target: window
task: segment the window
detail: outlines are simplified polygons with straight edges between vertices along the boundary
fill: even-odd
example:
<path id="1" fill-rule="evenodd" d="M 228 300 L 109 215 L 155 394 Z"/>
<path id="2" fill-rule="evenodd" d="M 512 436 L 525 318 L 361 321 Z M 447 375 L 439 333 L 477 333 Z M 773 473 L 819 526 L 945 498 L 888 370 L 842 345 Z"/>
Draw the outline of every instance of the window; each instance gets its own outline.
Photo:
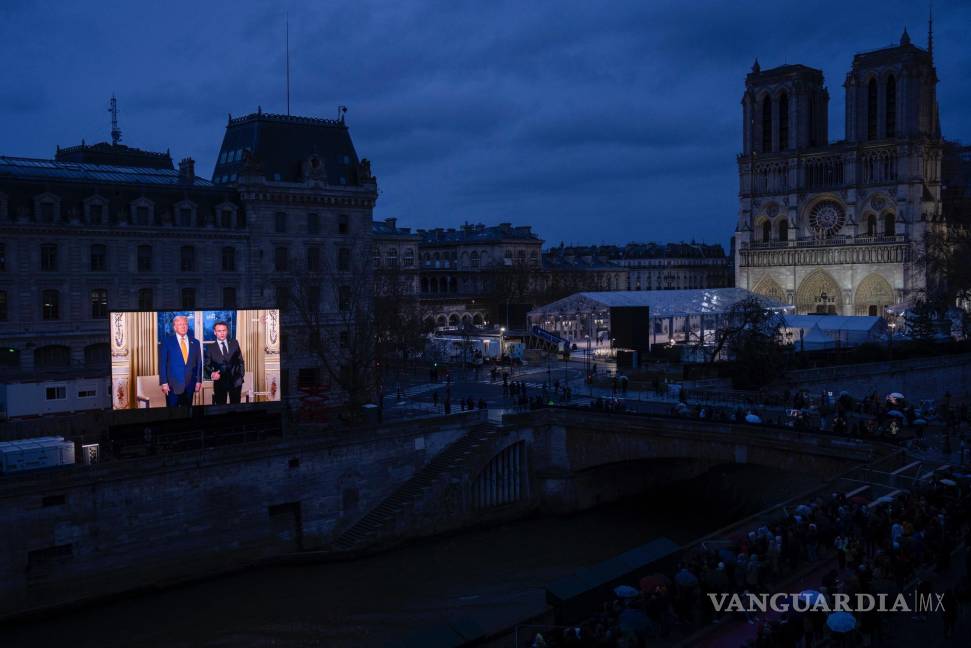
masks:
<path id="1" fill-rule="evenodd" d="M 403 266 L 410 268 L 414 266 L 415 260 L 415 253 L 412 248 L 408 248 L 404 251 L 403 258 Z"/>
<path id="2" fill-rule="evenodd" d="M 762 222 L 762 241 L 771 241 L 771 222 L 767 220 Z"/>
<path id="3" fill-rule="evenodd" d="M 184 309 L 193 309 L 196 305 L 196 289 L 192 287 L 185 287 L 181 289 L 181 307 Z"/>
<path id="4" fill-rule="evenodd" d="M 199 228 L 205 228 L 207 223 L 207 215 L 205 211 L 201 210 L 196 210 L 196 226 Z"/>
<path id="5" fill-rule="evenodd" d="M 867 219 L 867 236 L 876 236 L 877 228 L 877 220 L 876 216 L 871 214 Z"/>
<path id="6" fill-rule="evenodd" d="M 306 266 L 308 271 L 313 272 L 318 272 L 320 269 L 320 248 L 317 246 L 309 246 L 306 250 Z"/>
<path id="7" fill-rule="evenodd" d="M 223 271 L 236 271 L 236 251 L 234 247 L 230 246 L 226 246 L 222 248 L 222 262 L 221 266 Z"/>
<path id="8" fill-rule="evenodd" d="M 107 270 L 106 250 L 106 246 L 102 244 L 93 244 L 90 249 L 90 271 L 103 271 Z"/>
<path id="9" fill-rule="evenodd" d="M 373 267 L 378 269 L 381 265 L 381 249 L 377 246 L 372 247 L 372 253 Z"/>
<path id="10" fill-rule="evenodd" d="M 340 348 L 347 348 L 349 344 L 349 334 L 347 330 L 343 330 L 339 332 L 339 344 Z"/>
<path id="11" fill-rule="evenodd" d="M 288 292 L 286 288 L 282 286 L 276 286 L 276 301 L 277 307 L 280 311 L 284 311 L 287 309 L 289 301 L 289 296 Z"/>
<path id="12" fill-rule="evenodd" d="M 307 307 L 309 312 L 319 312 L 321 303 L 320 294 L 320 285 L 307 285 L 305 288 L 305 294 Z"/>
<path id="13" fill-rule="evenodd" d="M 153 310 L 153 290 L 150 288 L 143 288 L 138 290 L 138 309 L 145 311 Z"/>
<path id="14" fill-rule="evenodd" d="M 36 368 L 45 369 L 70 367 L 70 350 L 67 346 L 55 345 L 38 347 L 34 352 L 34 363 Z"/>
<path id="15" fill-rule="evenodd" d="M 351 288 L 347 285 L 343 285 L 339 287 L 338 294 L 338 302 L 339 310 L 345 312 L 350 310 L 351 302 Z"/>
<path id="16" fill-rule="evenodd" d="M 788 221 L 786 218 L 782 218 L 779 222 L 778 227 L 778 239 L 781 241 L 788 241 Z"/>
<path id="17" fill-rule="evenodd" d="M 40 204 L 40 221 L 43 223 L 52 223 L 54 219 L 54 203 L 49 201 L 45 201 Z"/>
<path id="18" fill-rule="evenodd" d="M 889 138 L 895 137 L 896 133 L 896 88 L 895 77 L 892 75 L 887 78 L 885 93 L 885 130 L 886 128 L 885 136 Z"/>
<path id="19" fill-rule="evenodd" d="M 0 271 L 6 271 L 6 249 L 4 243 L 0 243 Z"/>
<path id="20" fill-rule="evenodd" d="M 54 244 L 45 244 L 41 246 L 41 271 L 57 271 L 57 246 Z"/>
<path id="21" fill-rule="evenodd" d="M 78 390 L 78 398 L 94 398 L 97 394 L 96 390 L 92 389 L 87 389 L 83 390 Z"/>
<path id="22" fill-rule="evenodd" d="M 388 251 L 388 263 L 390 267 L 395 268 L 398 266 L 398 250 L 392 247 Z"/>
<path id="23" fill-rule="evenodd" d="M 227 229 L 231 228 L 233 224 L 232 211 L 227 209 L 223 209 L 220 213 L 220 226 Z"/>
<path id="24" fill-rule="evenodd" d="M 66 399 L 66 386 L 51 386 L 46 388 L 46 400 L 62 400 Z"/>
<path id="25" fill-rule="evenodd" d="M 223 303 L 223 308 L 235 308 L 237 304 L 236 291 L 236 287 L 224 287 L 222 299 Z"/>
<path id="26" fill-rule="evenodd" d="M 144 205 L 140 205 L 135 207 L 135 221 L 137 225 L 141 226 L 145 226 L 149 225 L 150 211 L 148 207 Z"/>
<path id="27" fill-rule="evenodd" d="M 139 272 L 148 272 L 152 271 L 152 248 L 148 245 L 139 245 L 137 249 L 137 268 Z"/>
<path id="28" fill-rule="evenodd" d="M 89 369 L 105 368 L 109 365 L 110 352 L 108 343 L 96 343 L 98 344 L 87 345 L 84 349 L 84 357 L 85 367 Z"/>
<path id="29" fill-rule="evenodd" d="M 772 130 L 772 110 L 770 97 L 766 96 L 762 103 L 762 152 L 771 152 Z"/>
<path id="30" fill-rule="evenodd" d="M 91 318 L 96 319 L 107 318 L 108 313 L 107 300 L 107 289 L 92 289 L 90 293 L 91 313 Z"/>
<path id="31" fill-rule="evenodd" d="M 286 224 L 286 214 L 283 212 L 276 212 L 275 215 L 275 233 L 284 233 L 287 231 Z"/>
<path id="32" fill-rule="evenodd" d="M 867 139 L 876 139 L 877 135 L 877 80 L 874 78 L 869 81 L 868 88 L 867 119 Z"/>
<path id="33" fill-rule="evenodd" d="M 192 209 L 184 207 L 179 209 L 179 219 L 178 223 L 179 227 L 184 227 L 186 228 L 191 227 L 192 221 Z"/>
<path id="34" fill-rule="evenodd" d="M 186 272 L 191 272 L 195 271 L 195 248 L 192 246 L 182 246 L 180 255 L 181 263 L 181 271 Z"/>
<path id="35" fill-rule="evenodd" d="M 308 234 L 315 235 L 320 234 L 320 219 L 319 214 L 315 213 L 308 213 L 307 216 L 307 230 Z"/>
<path id="36" fill-rule="evenodd" d="M 480 264 L 480 257 L 478 251 L 472 251 L 470 256 L 471 262 L 471 268 L 479 268 Z"/>
<path id="37" fill-rule="evenodd" d="M 236 226 L 238 229 L 242 229 L 246 227 L 246 218 L 245 214 L 241 208 L 236 211 Z"/>
<path id="38" fill-rule="evenodd" d="M 338 234 L 349 234 L 349 219 L 347 215 L 342 214 L 338 216 Z"/>
<path id="39" fill-rule="evenodd" d="M 889 213 L 884 215 L 884 236 L 895 236 L 895 217 L 893 213 Z"/>
<path id="40" fill-rule="evenodd" d="M 42 291 L 42 319 L 47 320 L 59 320 L 59 294 L 57 290 L 48 289 Z"/>
<path id="41" fill-rule="evenodd" d="M 349 248 L 342 248 L 344 247 L 338 249 L 338 271 L 350 271 L 350 252 Z"/>
<path id="42" fill-rule="evenodd" d="M 286 247 L 277 247 L 275 249 L 274 266 L 276 271 L 286 271 L 288 264 L 288 251 Z"/>
<path id="43" fill-rule="evenodd" d="M 102 224 L 104 208 L 102 204 L 90 204 L 88 208 L 88 219 L 90 224 L 98 225 Z"/>
<path id="44" fill-rule="evenodd" d="M 0 291 L 0 321 L 7 321 L 8 317 L 8 306 L 7 295 L 6 291 Z M 3 350 L 0 350 L 0 353 L 3 353 Z"/>
<path id="45" fill-rule="evenodd" d="M 778 148 L 780 151 L 788 149 L 789 129 L 788 98 L 786 93 L 782 93 L 779 100 L 779 137 Z"/>

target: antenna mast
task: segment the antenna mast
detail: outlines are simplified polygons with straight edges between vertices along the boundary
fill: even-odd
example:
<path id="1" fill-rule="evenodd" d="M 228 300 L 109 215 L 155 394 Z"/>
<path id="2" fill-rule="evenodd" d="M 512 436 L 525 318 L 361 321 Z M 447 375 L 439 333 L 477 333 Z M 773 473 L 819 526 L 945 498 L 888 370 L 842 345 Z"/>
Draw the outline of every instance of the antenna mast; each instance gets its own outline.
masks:
<path id="1" fill-rule="evenodd" d="M 289 41 L 288 18 L 288 13 L 285 13 L 285 45 L 286 53 L 285 57 L 286 73 L 286 95 L 287 115 L 290 116 L 290 76 L 289 53 Z"/>
<path id="2" fill-rule="evenodd" d="M 930 0 L 929 5 L 928 33 L 928 52 L 932 62 L 933 60 L 933 4 L 932 0 Z"/>
<path id="3" fill-rule="evenodd" d="M 111 133 L 112 145 L 118 145 L 121 139 L 121 131 L 118 125 L 118 114 L 117 101 L 113 92 L 110 100 L 108 109 L 112 116 L 111 125 L 112 123 Z"/>

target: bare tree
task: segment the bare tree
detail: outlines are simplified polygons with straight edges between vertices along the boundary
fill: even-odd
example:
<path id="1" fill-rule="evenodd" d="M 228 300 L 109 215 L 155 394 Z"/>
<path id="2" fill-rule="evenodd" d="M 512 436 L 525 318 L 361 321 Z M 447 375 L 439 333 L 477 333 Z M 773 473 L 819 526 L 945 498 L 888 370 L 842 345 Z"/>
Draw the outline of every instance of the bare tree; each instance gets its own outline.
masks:
<path id="1" fill-rule="evenodd" d="M 730 356 L 737 363 L 733 381 L 736 386 L 746 388 L 762 386 L 777 377 L 783 365 L 783 354 L 781 332 L 785 324 L 784 316 L 779 312 L 766 308 L 757 297 L 749 297 L 736 303 L 721 317 L 712 334 L 705 339 L 704 332 L 706 328 L 703 322 L 699 331 L 691 331 L 693 346 L 701 352 L 708 363 L 714 362 L 724 354 Z"/>
<path id="2" fill-rule="evenodd" d="M 332 264 L 308 263 L 298 268 L 275 286 L 285 315 L 296 317 L 301 329 L 291 334 L 298 351 L 303 351 L 312 357 L 323 374 L 346 394 L 348 407 L 354 411 L 377 394 L 378 332 L 375 315 L 373 275 L 367 255 L 353 255 L 350 248 L 340 248 Z"/>
<path id="3" fill-rule="evenodd" d="M 923 249 L 918 254 L 916 260 L 918 266 L 924 271 L 927 288 L 923 299 L 938 312 L 943 312 L 957 303 L 967 305 L 971 300 L 971 263 L 967 263 L 971 255 L 971 228 L 963 224 L 944 226 L 936 225 L 929 229 L 925 236 Z"/>

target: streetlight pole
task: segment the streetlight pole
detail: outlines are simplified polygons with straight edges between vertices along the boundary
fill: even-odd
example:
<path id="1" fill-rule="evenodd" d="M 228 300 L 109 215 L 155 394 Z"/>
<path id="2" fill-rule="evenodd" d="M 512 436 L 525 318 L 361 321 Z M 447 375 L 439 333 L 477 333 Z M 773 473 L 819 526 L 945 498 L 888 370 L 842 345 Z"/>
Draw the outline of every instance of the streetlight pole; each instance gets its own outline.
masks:
<path id="1" fill-rule="evenodd" d="M 893 359 L 893 338 L 894 332 L 896 325 L 893 321 L 889 325 L 890 332 L 889 341 L 889 360 L 892 361 Z"/>

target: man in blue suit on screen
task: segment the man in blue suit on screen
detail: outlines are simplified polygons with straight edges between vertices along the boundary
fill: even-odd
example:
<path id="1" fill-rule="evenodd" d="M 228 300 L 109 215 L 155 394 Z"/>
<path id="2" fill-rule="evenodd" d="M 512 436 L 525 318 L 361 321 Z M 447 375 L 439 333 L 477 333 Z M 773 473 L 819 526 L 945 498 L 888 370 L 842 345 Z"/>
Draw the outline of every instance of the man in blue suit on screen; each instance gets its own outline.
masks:
<path id="1" fill-rule="evenodd" d="M 166 407 L 191 407 L 194 394 L 200 390 L 202 385 L 201 374 L 201 351 L 198 341 L 188 334 L 188 319 L 184 316 L 177 316 L 172 321 L 173 334 L 164 336 L 159 353 L 159 379 L 161 388 L 166 398 Z"/>

